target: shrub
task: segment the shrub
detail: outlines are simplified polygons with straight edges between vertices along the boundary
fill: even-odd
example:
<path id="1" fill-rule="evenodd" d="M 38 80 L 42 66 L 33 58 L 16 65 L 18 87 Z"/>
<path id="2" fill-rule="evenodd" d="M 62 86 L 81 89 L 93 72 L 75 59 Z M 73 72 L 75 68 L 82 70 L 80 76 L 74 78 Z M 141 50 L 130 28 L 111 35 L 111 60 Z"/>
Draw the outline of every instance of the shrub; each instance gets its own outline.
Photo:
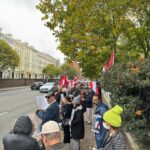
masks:
<path id="1" fill-rule="evenodd" d="M 113 106 L 117 104 L 121 105 L 124 109 L 123 116 L 123 127 L 126 131 L 131 133 L 135 135 L 139 141 L 145 141 L 150 140 L 150 60 L 139 60 L 137 61 L 125 63 L 116 64 L 107 72 L 102 74 L 100 78 L 102 88 L 107 91 L 111 92 L 111 105 Z"/>

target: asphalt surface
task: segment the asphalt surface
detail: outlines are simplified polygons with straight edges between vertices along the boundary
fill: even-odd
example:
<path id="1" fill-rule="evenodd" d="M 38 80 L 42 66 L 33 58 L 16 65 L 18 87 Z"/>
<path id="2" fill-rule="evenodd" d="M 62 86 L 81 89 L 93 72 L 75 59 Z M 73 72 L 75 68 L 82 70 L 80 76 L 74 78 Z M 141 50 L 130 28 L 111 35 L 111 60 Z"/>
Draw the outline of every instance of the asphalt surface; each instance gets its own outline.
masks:
<path id="1" fill-rule="evenodd" d="M 32 91 L 31 92 L 30 87 L 20 87 L 18 88 L 12 88 L 4 89 L 0 89 L 0 150 L 3 150 L 3 146 L 2 141 L 3 136 L 9 132 L 11 128 L 12 128 L 15 121 L 20 115 L 24 115 L 35 112 L 36 108 L 36 96 L 40 95 L 42 94 L 38 92 L 40 91 Z"/>

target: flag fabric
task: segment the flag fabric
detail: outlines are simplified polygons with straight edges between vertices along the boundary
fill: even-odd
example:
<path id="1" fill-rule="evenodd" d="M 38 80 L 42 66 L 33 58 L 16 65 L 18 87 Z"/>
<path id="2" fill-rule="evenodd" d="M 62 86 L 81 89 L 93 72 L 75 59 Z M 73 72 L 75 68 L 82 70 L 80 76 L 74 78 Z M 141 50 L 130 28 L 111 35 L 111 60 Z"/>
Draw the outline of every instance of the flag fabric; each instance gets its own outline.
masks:
<path id="1" fill-rule="evenodd" d="M 114 63 L 114 49 L 111 54 L 110 60 L 108 65 L 108 62 L 106 61 L 107 62 L 103 65 L 103 69 L 102 72 L 107 72 Z"/>
<path id="2" fill-rule="evenodd" d="M 109 69 L 114 63 L 114 50 L 113 50 L 111 55 L 109 65 Z"/>
<path id="3" fill-rule="evenodd" d="M 66 88 L 67 82 L 67 77 L 65 76 L 61 76 L 61 77 L 59 81 L 59 86 L 62 86 L 60 87 L 65 86 Z"/>
<path id="4" fill-rule="evenodd" d="M 74 80 L 68 80 L 68 84 L 69 88 L 72 88 L 73 87 L 75 83 L 74 84 Z"/>
<path id="5" fill-rule="evenodd" d="M 91 82 L 90 81 L 89 86 L 92 90 L 93 86 L 93 83 Z"/>
<path id="6" fill-rule="evenodd" d="M 96 87 L 97 89 L 96 81 L 93 81 L 92 83 L 93 87 L 92 85 L 92 89 L 96 94 Z"/>
<path id="7" fill-rule="evenodd" d="M 95 94 L 100 94 L 99 89 L 100 88 L 96 87 L 96 91 Z"/>
<path id="8" fill-rule="evenodd" d="M 96 94 L 96 87 L 97 89 L 96 81 L 92 81 L 93 82 L 90 82 L 89 86 Z"/>

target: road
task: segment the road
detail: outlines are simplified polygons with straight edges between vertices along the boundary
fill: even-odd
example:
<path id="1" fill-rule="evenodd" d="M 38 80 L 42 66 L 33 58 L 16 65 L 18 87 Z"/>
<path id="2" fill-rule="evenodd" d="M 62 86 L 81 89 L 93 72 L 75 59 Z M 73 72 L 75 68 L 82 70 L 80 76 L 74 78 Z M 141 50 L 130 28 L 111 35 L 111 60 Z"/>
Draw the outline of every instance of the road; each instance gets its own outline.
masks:
<path id="1" fill-rule="evenodd" d="M 21 115 L 24 115 L 35 112 L 36 108 L 36 96 L 41 95 L 39 92 L 40 91 L 31 91 L 29 87 L 26 87 L 22 88 L 12 89 L 5 91 L 0 91 L 0 150 L 3 150 L 2 138 L 12 127 L 16 119 L 17 118 Z"/>

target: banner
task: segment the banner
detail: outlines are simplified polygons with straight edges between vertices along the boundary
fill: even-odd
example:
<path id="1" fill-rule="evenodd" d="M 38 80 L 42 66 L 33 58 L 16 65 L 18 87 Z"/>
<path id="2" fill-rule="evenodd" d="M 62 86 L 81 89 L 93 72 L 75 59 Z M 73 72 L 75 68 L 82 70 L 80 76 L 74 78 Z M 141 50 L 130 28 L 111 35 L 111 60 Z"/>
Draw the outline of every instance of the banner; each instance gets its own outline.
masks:
<path id="1" fill-rule="evenodd" d="M 100 133 L 100 129 L 102 124 L 102 117 L 100 115 L 96 114 L 94 116 L 94 123 L 91 131 L 95 132 L 96 133 Z"/>
<path id="2" fill-rule="evenodd" d="M 40 110 L 46 110 L 49 105 L 46 98 L 44 97 L 46 96 L 37 96 L 36 98 L 37 108 Z"/>

